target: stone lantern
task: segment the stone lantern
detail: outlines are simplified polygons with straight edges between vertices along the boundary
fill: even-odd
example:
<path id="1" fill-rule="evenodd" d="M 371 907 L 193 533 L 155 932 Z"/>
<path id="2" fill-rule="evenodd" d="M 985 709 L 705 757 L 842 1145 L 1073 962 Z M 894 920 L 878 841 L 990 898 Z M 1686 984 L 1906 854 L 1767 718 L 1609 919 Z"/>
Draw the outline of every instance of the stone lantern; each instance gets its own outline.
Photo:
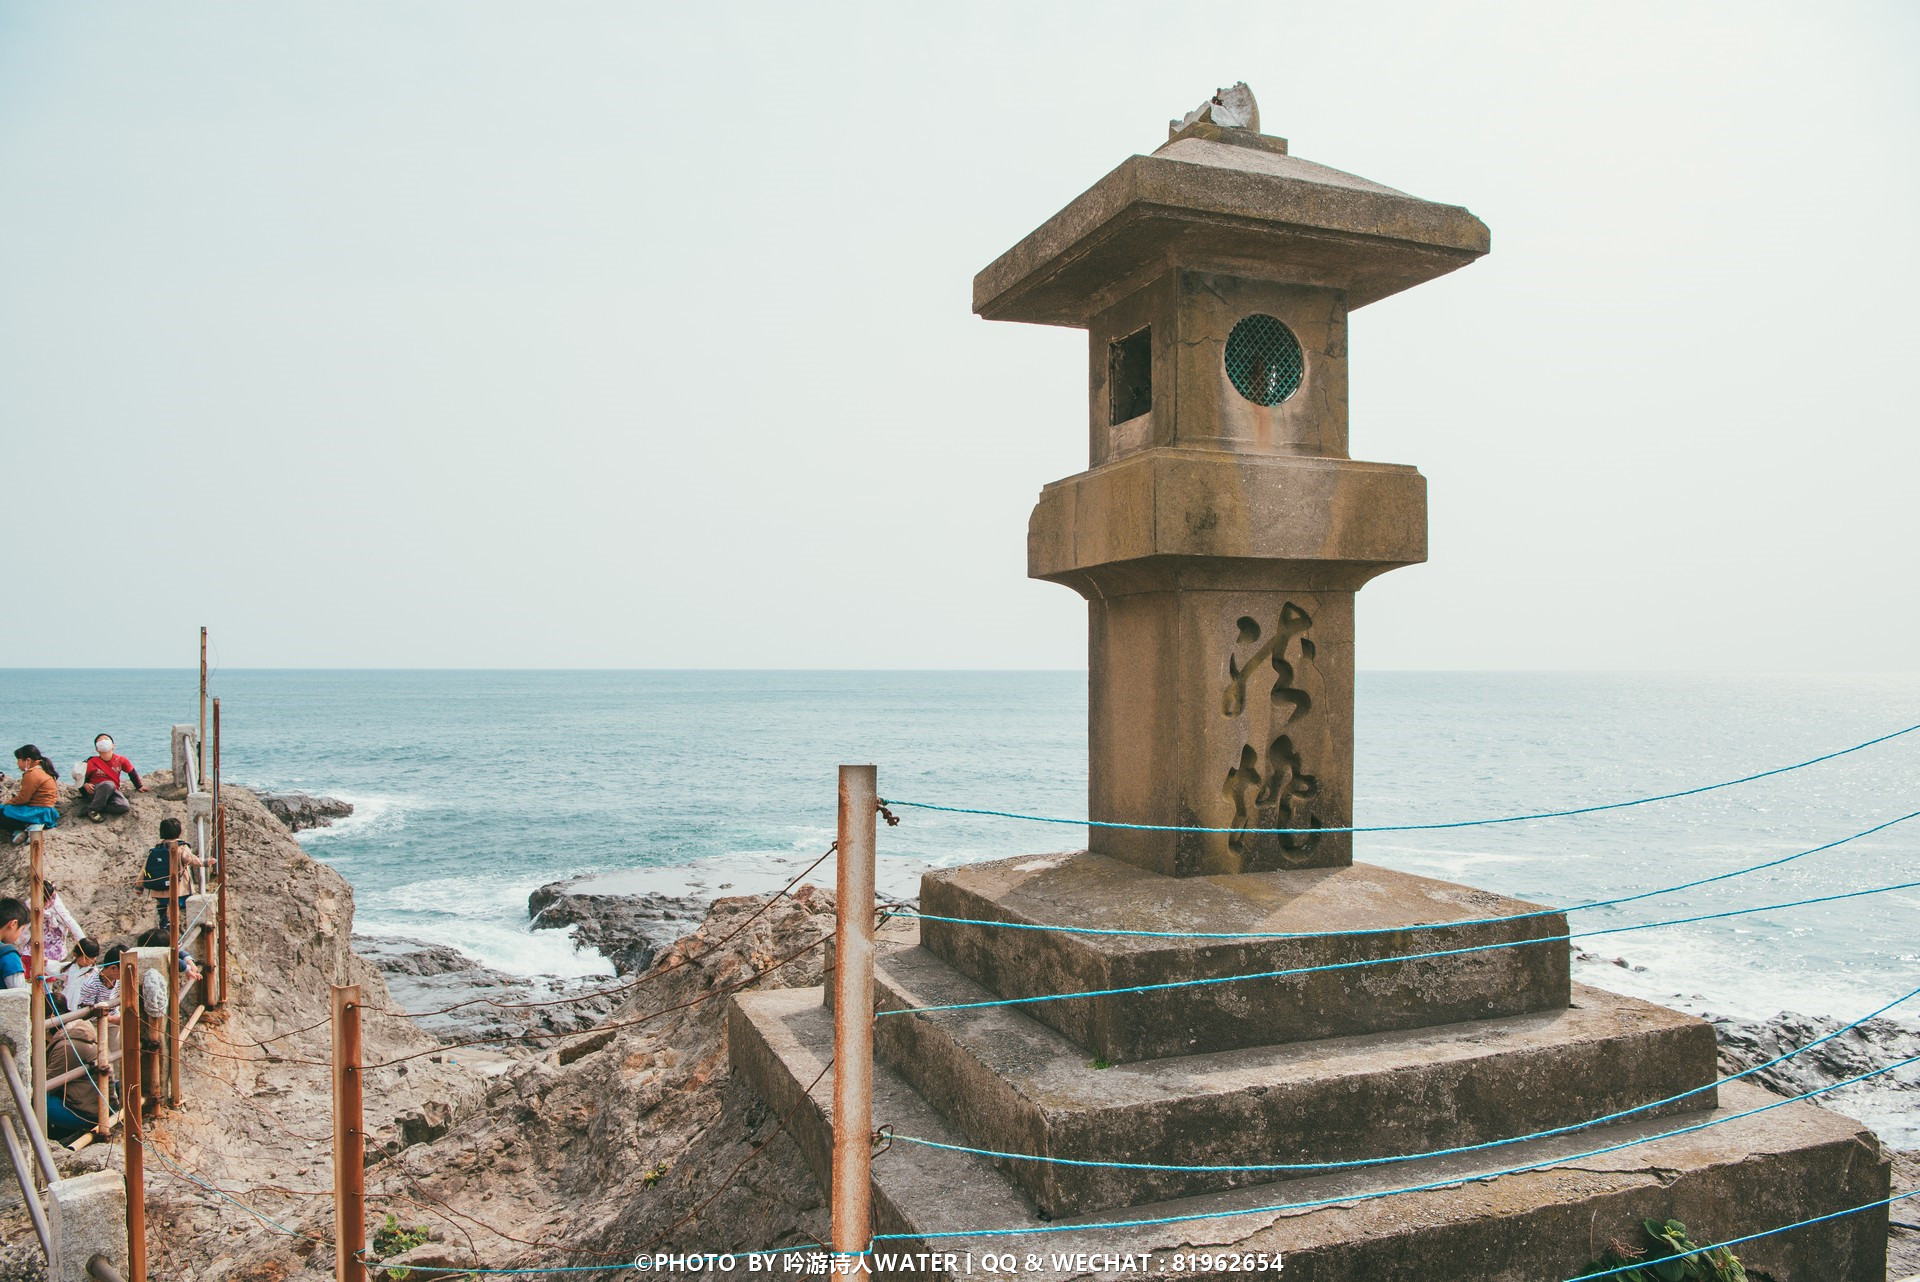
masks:
<path id="1" fill-rule="evenodd" d="M 1097 821 L 1229 830 L 1210 834 L 1095 828 L 1093 851 L 1176 876 L 1350 864 L 1352 851 L 1352 825 L 1354 592 L 1377 574 L 1426 559 L 1426 481 L 1412 466 L 1355 461 L 1348 447 L 1348 312 L 1462 267 L 1488 251 L 1488 228 L 1462 207 L 1432 203 L 1288 154 L 1286 140 L 1259 134 L 1253 96 L 1240 84 L 1174 126 L 1164 147 L 1126 161 L 975 278 L 974 309 L 985 318 L 1079 327 L 1089 332 L 1089 470 L 1045 487 L 1029 526 L 1029 574 L 1072 587 L 1089 601 L 1089 809 Z"/>
<path id="2" fill-rule="evenodd" d="M 1072 586 L 1090 602 L 1090 816 L 1131 828 L 1093 828 L 1090 850 L 1021 855 L 925 873 L 916 915 L 893 921 L 874 950 L 872 1117 L 892 1139 L 870 1168 L 880 1274 L 942 1282 L 1073 1282 L 1128 1273 L 1218 1282 L 1279 1274 L 1332 1281 L 1572 1278 L 1608 1240 L 1632 1241 L 1644 1220 L 1681 1219 L 1702 1242 L 1828 1217 L 1739 1247 L 1755 1275 L 1875 1282 L 1885 1277 L 1889 1162 L 1859 1123 L 1717 1075 L 1714 1030 L 1703 1020 L 1571 980 L 1568 912 L 1351 859 L 1353 595 L 1372 576 L 1426 558 L 1424 481 L 1412 467 L 1351 460 L 1347 440 L 1347 312 L 1469 263 L 1488 249 L 1487 229 L 1470 214 L 1289 156 L 1285 141 L 1261 135 L 1251 93 L 1236 85 L 1188 115 L 1154 154 L 1128 159 L 975 278 L 975 309 L 988 318 L 1077 326 L 1089 331 L 1090 469 L 1044 488 L 1030 525 L 1030 574 Z M 821 1084 L 837 1070 L 830 989 L 741 992 L 731 1000 L 727 1039 L 733 1067 L 787 1127 L 825 1189 L 835 1122 Z"/>

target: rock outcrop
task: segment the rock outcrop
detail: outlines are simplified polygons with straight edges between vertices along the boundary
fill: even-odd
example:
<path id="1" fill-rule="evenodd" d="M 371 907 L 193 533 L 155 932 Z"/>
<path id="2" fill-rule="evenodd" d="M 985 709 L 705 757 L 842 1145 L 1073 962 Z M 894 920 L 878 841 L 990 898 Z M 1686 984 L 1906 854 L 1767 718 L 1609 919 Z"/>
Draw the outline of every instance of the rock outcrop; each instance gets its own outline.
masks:
<path id="1" fill-rule="evenodd" d="M 1920 1031 L 1885 1018 L 1873 1020 L 1794 1055 L 1786 1061 L 1753 1074 L 1753 1079 L 1779 1094 L 1798 1095 L 1864 1074 L 1890 1063 L 1920 1055 Z M 1723 1073 L 1743 1071 L 1834 1033 L 1845 1025 L 1840 1021 L 1785 1011 L 1766 1021 L 1740 1021 L 1711 1016 L 1720 1046 L 1720 1062 Z M 1872 1079 L 1875 1094 L 1910 1092 L 1920 1109 L 1920 1072 L 1895 1073 Z"/>
<path id="2" fill-rule="evenodd" d="M 411 940 L 354 936 L 354 950 L 380 968 L 397 1008 L 416 1013 L 416 1024 L 446 1043 L 498 1038 L 505 1053 L 544 1054 L 540 1047 L 522 1041 L 528 1034 L 573 1032 L 593 1025 L 619 1002 L 613 975 L 576 978 L 551 975 L 516 976 L 490 968 L 452 947 Z"/>
<path id="3" fill-rule="evenodd" d="M 622 976 L 644 972 L 653 962 L 657 951 L 697 925 L 708 907 L 705 899 L 685 896 L 603 893 L 593 890 L 593 878 L 577 878 L 543 885 L 530 895 L 528 909 L 533 929 L 573 928 L 575 946 L 597 949 Z"/>
<path id="4" fill-rule="evenodd" d="M 324 796 L 315 796 L 301 792 L 269 792 L 257 794 L 260 802 L 292 832 L 330 826 L 337 819 L 348 817 L 354 813 L 354 805 L 341 799 Z"/>
<path id="5" fill-rule="evenodd" d="M 174 1169 L 226 1191 L 277 1222 L 323 1204 L 331 1183 L 328 1075 L 330 984 L 360 985 L 366 1062 L 402 1061 L 369 1074 L 364 1118 L 377 1148 L 432 1134 L 433 1120 L 472 1108 L 487 1078 L 477 1067 L 448 1063 L 439 1043 L 395 1009 L 380 972 L 350 948 L 354 894 L 336 871 L 308 856 L 276 817 L 247 790 L 225 788 L 229 852 L 229 1001 L 201 1019 L 182 1053 L 182 1101 L 147 1124 L 150 1266 L 154 1276 L 264 1282 L 286 1277 L 290 1239 Z M 138 893 L 134 882 L 162 817 L 186 818 L 184 803 L 156 795 L 171 777 L 155 771 L 155 791 L 132 794 L 130 814 L 91 825 L 78 816 L 74 789 L 62 790 L 63 822 L 46 836 L 47 873 L 82 926 L 105 944 L 153 924 L 151 901 Z M 0 846 L 0 886 L 25 889 L 26 846 Z M 33 1240 L 18 1207 L 0 1215 L 0 1238 Z M 117 1143 L 60 1159 L 84 1167 L 116 1155 Z"/>
<path id="6" fill-rule="evenodd" d="M 543 1054 L 504 1067 L 476 1106 L 419 1114 L 404 1133 L 367 1168 L 368 1202 L 376 1217 L 391 1211 L 402 1226 L 424 1230 L 429 1242 L 382 1260 L 389 1268 L 476 1265 L 493 1268 L 607 1264 L 609 1278 L 630 1276 L 621 1266 L 643 1249 L 690 1252 L 802 1244 L 828 1233 L 823 1199 L 780 1120 L 729 1076 L 721 1038 L 726 997 L 745 987 L 820 983 L 824 940 L 833 927 L 832 895 L 805 885 L 788 898 L 739 897 L 717 900 L 699 928 L 661 951 L 652 968 L 620 985 L 617 1007 L 593 1034 L 539 1040 Z M 279 1278 L 316 1279 L 328 1276 L 333 1254 L 315 1241 L 287 1240 L 297 1263 Z M 327 1203 L 288 1206 L 287 1226 L 319 1238 L 331 1233 Z M 240 1271 L 221 1277 L 266 1282 L 269 1274 Z"/>

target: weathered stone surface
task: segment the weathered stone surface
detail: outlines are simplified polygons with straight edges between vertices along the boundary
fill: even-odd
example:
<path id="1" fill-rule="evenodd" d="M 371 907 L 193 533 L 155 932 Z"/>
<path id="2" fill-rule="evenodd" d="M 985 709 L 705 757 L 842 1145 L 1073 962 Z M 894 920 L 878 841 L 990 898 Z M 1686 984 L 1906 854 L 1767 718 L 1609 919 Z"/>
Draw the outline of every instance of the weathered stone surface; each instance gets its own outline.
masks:
<path id="1" fill-rule="evenodd" d="M 1826 1036 L 1831 1039 L 1752 1075 L 1755 1082 L 1787 1095 L 1818 1089 L 1920 1055 L 1920 1031 L 1886 1018 L 1872 1020 L 1839 1036 L 1831 1036 L 1844 1026 L 1839 1020 L 1784 1011 L 1770 1020 L 1744 1021 L 1710 1017 L 1720 1042 L 1722 1066 L 1731 1073 L 1768 1062 Z M 1875 1089 L 1883 1092 L 1910 1091 L 1920 1109 L 1920 1073 L 1894 1073 L 1875 1079 Z"/>
<path id="2" fill-rule="evenodd" d="M 1871 1135 L 1856 1123 L 1806 1104 L 1793 1104 L 1737 1121 L 1729 1115 L 1779 1101 L 1756 1087 L 1730 1085 L 1715 1112 L 1604 1128 L 1482 1153 L 1363 1169 L 1271 1186 L 1254 1186 L 1049 1222 L 983 1158 L 906 1143 L 902 1134 L 954 1145 L 967 1143 L 890 1068 L 876 1067 L 874 1117 L 897 1135 L 873 1163 L 873 1208 L 879 1252 L 932 1251 L 973 1257 L 973 1277 L 1017 1277 L 1027 1282 L 1114 1275 L 1085 1263 L 1084 1252 L 1146 1254 L 1146 1272 L 1223 1282 L 1256 1275 L 1230 1260 L 1235 1253 L 1279 1253 L 1289 1282 L 1377 1282 L 1380 1278 L 1440 1282 L 1533 1282 L 1574 1276 L 1610 1237 L 1630 1241 L 1645 1216 L 1681 1218 L 1701 1240 L 1728 1237 L 1795 1222 L 1817 1208 L 1858 1206 L 1887 1196 L 1889 1164 Z M 816 990 L 740 994 L 730 1006 L 728 1039 L 735 1070 L 778 1114 L 793 1110 L 789 1127 L 817 1180 L 825 1184 L 831 1158 L 832 1024 Z M 1885 1282 L 1887 1218 L 1884 1208 L 1744 1245 L 1742 1260 L 1787 1282 Z M 966 1278 L 963 1269 L 882 1267 L 883 1277 Z M 1006 1271 L 980 1267 L 987 1254 L 1037 1258 L 1037 1267 Z M 1194 1216 L 1176 1224 L 1101 1230 L 1084 1224 Z M 1354 1197 L 1451 1181 L 1458 1183 L 1356 1202 Z M 1704 1121 L 1715 1124 L 1687 1136 L 1653 1137 Z M 989 1230 L 1027 1230 L 1019 1237 L 977 1236 Z M 1488 1180 L 1488 1171 L 1539 1167 Z"/>
<path id="3" fill-rule="evenodd" d="M 485 1038 L 501 1038 L 506 1054 L 547 1054 L 548 1043 L 514 1041 L 530 1034 L 579 1032 L 602 1020 L 623 998 L 609 975 L 579 977 L 510 975 L 489 967 L 448 946 L 390 937 L 374 938 L 356 935 L 352 940 L 356 953 L 378 967 L 399 1010 L 418 1013 L 414 1022 L 444 1042 L 465 1042 Z"/>
<path id="4" fill-rule="evenodd" d="M 593 883 L 594 878 L 577 878 L 541 886 L 529 895 L 528 909 L 532 930 L 573 927 L 576 946 L 594 948 L 606 957 L 620 975 L 637 974 L 647 969 L 659 949 L 698 923 L 707 906 L 702 898 L 656 894 L 601 893 L 578 888 Z"/>
<path id="5" fill-rule="evenodd" d="M 1655 1117 L 1713 1107 L 1715 1048 L 1707 1023 L 1634 999 L 1581 987 L 1571 1008 L 1428 1029 L 1362 1035 L 1107 1066 L 1012 1006 L 879 1017 L 875 1052 L 976 1147 L 1057 1159 L 1213 1167 L 1363 1160 L 1444 1149 L 1561 1127 L 1677 1096 L 1686 1097 L 1644 1115 Z M 1056 1162 L 997 1162 L 1016 1186 L 1054 1217 L 1320 1172 L 1222 1171 L 1158 1172 L 1066 1165 Z M 876 975 L 880 1011 L 986 1000 L 990 995 L 906 939 L 883 949 Z"/>
<path id="6" fill-rule="evenodd" d="M 1085 852 L 997 861 L 925 874 L 921 912 L 943 917 L 1126 930 L 1272 933 L 1365 930 L 1376 934 L 1236 940 L 1089 935 L 924 921 L 921 938 L 929 951 L 1000 997 L 1025 997 L 1254 974 L 1458 949 L 1481 951 L 1309 974 L 1033 1004 L 1025 1009 L 1091 1053 L 1114 1062 L 1498 1017 L 1566 1006 L 1570 988 L 1566 945 L 1566 933 L 1565 916 L 1525 902 L 1372 866 L 1175 879 Z M 1519 920 L 1470 927 L 1431 924 L 1532 913 Z"/>
<path id="7" fill-rule="evenodd" d="M 290 830 L 295 832 L 329 826 L 337 819 L 348 817 L 354 813 L 354 805 L 341 799 L 324 796 L 317 796 L 295 791 L 257 794 L 262 804 Z"/>
<path id="8" fill-rule="evenodd" d="M 974 278 L 974 310 L 985 318 L 1083 327 L 1092 314 L 1141 284 L 1142 267 L 1176 257 L 1184 265 L 1252 266 L 1262 275 L 1291 276 L 1344 291 L 1355 308 L 1458 269 L 1486 253 L 1491 239 L 1485 225 L 1464 208 L 1428 202 L 1351 174 L 1280 152 L 1191 137 L 1170 141 L 1151 156 L 1129 158 Z"/>
<path id="9" fill-rule="evenodd" d="M 1375 575 L 1426 559 L 1426 483 L 1415 469 L 1349 459 L 1348 311 L 1463 265 L 1487 251 L 1487 228 L 1464 209 L 1434 204 L 1288 155 L 1283 144 L 1257 146 L 1246 127 L 1196 119 L 1159 151 L 1127 162 L 975 278 L 975 309 L 984 317 L 1081 326 L 1089 332 L 1089 471 L 1046 487 L 1029 525 L 1029 574 L 1069 586 L 1089 600 L 1089 815 L 1100 824 L 1089 838 L 1092 850 L 1173 876 L 1348 865 L 1352 849 L 1353 592 Z"/>

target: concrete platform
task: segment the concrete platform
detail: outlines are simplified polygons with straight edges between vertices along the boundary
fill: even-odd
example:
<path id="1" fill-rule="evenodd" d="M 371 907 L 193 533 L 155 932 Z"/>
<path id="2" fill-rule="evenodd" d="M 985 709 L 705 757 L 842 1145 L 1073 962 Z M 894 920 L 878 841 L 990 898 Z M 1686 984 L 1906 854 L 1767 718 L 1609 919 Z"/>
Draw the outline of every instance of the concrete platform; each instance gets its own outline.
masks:
<path id="1" fill-rule="evenodd" d="M 1283 1276 L 1287 1282 L 1548 1282 L 1573 1276 L 1611 1238 L 1631 1240 L 1642 1217 L 1678 1217 L 1703 1241 L 1757 1231 L 1888 1196 L 1888 1164 L 1872 1134 L 1855 1122 L 1804 1104 L 1591 1158 L 1577 1155 L 1773 1101 L 1757 1087 L 1724 1087 L 1720 1112 L 1613 1127 L 1482 1153 L 1218 1192 L 1091 1217 L 1095 1223 L 1179 1216 L 1205 1217 L 1173 1225 L 1083 1229 L 1071 1221 L 1046 1221 L 986 1160 L 897 1141 L 874 1161 L 873 1198 L 876 1232 L 875 1252 L 952 1254 L 954 1261 L 878 1261 L 883 1276 L 937 1279 L 1018 1277 L 1028 1282 L 1125 1275 L 1118 1264 L 1071 1258 L 1077 1253 L 1126 1255 L 1145 1272 L 1212 1281 Z M 789 1125 L 823 1187 L 829 1171 L 831 1072 L 819 1080 L 803 1107 L 800 1093 L 831 1057 L 831 1019 L 816 988 L 736 995 L 729 1013 L 729 1048 L 735 1070 Z M 1885 1282 L 1887 1215 L 1883 1208 L 1742 1246 L 1742 1261 L 1788 1282 Z M 874 1119 L 902 1134 L 965 1143 L 893 1070 L 876 1066 Z M 1299 1210 L 1299 1204 L 1461 1179 L 1469 1183 Z M 1282 1256 L 1285 1272 L 1233 1256 L 1262 1253 Z M 1484 1171 L 1516 1165 L 1539 1168 L 1477 1181 Z M 1031 1231 L 1015 1236 L 986 1236 L 986 1229 Z"/>
<path id="2" fill-rule="evenodd" d="M 1508 1016 L 1566 1006 L 1570 990 L 1566 918 L 1557 912 L 1494 925 L 1446 926 L 1438 923 L 1543 912 L 1539 905 L 1365 864 L 1336 868 L 1171 878 L 1085 851 L 1010 859 L 926 873 L 922 880 L 921 911 L 940 916 L 1031 924 L 1197 932 L 1386 931 L 1371 935 L 1238 941 L 1099 936 L 923 922 L 922 942 L 929 951 L 1000 998 L 1089 991 L 1477 947 L 1487 951 L 1279 978 L 1034 1004 L 1024 1009 L 1090 1053 L 1113 1063 Z"/>
<path id="3" fill-rule="evenodd" d="M 875 1052 L 975 1147 L 1072 1159 L 1203 1166 L 1354 1160 L 1436 1150 L 1562 1127 L 1706 1086 L 1707 1090 L 1647 1116 L 1694 1112 L 1714 1106 L 1716 1046 L 1709 1024 L 1645 1002 L 1580 986 L 1572 1008 L 1449 1025 L 1094 1067 L 1085 1052 L 1053 1030 L 1008 1007 L 878 1017 Z M 1059 1216 L 1313 1174 L 1309 1172 L 1156 1172 L 1002 1160 L 994 1164 L 1045 1213 Z M 982 1000 L 988 994 L 909 939 L 881 950 L 875 971 L 880 1011 Z"/>

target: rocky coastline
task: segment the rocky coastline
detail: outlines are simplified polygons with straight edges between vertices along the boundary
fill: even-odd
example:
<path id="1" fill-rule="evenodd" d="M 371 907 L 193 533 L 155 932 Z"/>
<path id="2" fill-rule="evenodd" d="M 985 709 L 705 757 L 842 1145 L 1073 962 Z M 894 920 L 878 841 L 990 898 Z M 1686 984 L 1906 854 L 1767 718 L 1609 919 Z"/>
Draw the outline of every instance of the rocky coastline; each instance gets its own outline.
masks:
<path id="1" fill-rule="evenodd" d="M 260 803 L 292 832 L 297 832 L 330 826 L 335 820 L 349 817 L 355 812 L 352 804 L 339 798 L 312 795 L 296 791 L 256 793 Z"/>
<path id="2" fill-rule="evenodd" d="M 417 1025 L 446 1044 L 479 1039 L 507 1039 L 508 1053 L 541 1053 L 525 1040 L 530 1034 L 566 1034 L 592 1026 L 615 1008 L 628 980 L 647 971 L 676 941 L 696 931 L 710 910 L 711 898 L 654 893 L 622 894 L 590 889 L 595 879 L 580 877 L 543 885 L 528 896 L 529 930 L 572 929 L 575 948 L 595 952 L 608 963 L 605 972 L 585 976 L 519 975 L 496 970 L 450 946 L 413 939 L 354 935 L 354 950 L 379 969 L 399 1007 L 414 1014 Z"/>

